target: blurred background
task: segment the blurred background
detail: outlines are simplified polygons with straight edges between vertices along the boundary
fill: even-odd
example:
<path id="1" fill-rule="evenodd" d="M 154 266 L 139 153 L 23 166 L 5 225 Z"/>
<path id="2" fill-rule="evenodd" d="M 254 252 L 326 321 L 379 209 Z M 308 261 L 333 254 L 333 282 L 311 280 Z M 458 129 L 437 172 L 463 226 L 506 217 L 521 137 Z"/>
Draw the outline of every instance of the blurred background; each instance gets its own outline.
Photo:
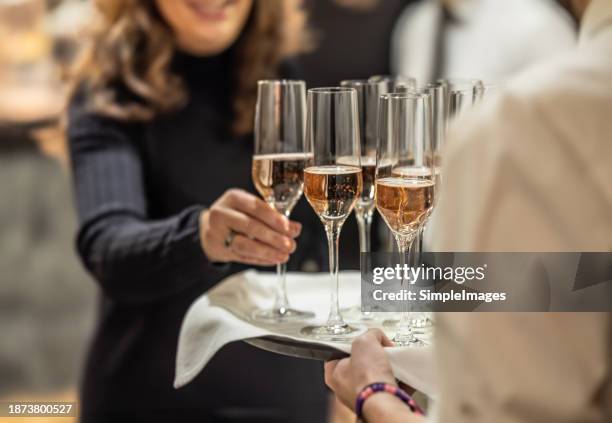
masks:
<path id="1" fill-rule="evenodd" d="M 35 1 L 1 0 L 0 5 L 0 194 L 3 200 L 0 209 L 0 371 L 0 401 L 19 400 L 50 400 L 75 401 L 80 368 L 94 326 L 96 289 L 82 268 L 74 252 L 74 236 L 76 225 L 63 139 L 59 126 L 63 105 L 63 75 L 79 47 L 78 39 L 92 9 L 88 2 L 74 1 Z M 18 421 L 22 419 L 0 417 L 0 421 Z M 56 418 L 52 421 L 69 421 L 73 419 Z"/>
<path id="2" fill-rule="evenodd" d="M 94 329 L 97 299 L 96 285 L 83 269 L 75 254 L 74 239 L 76 225 L 62 124 L 66 87 L 63 81 L 73 61 L 87 41 L 86 31 L 96 9 L 88 0 L 0 0 L 0 199 L 0 353 L 0 400 L 76 400 L 81 364 Z M 366 78 L 373 75 L 405 74 L 417 77 L 421 83 L 441 77 L 476 77 L 498 83 L 535 61 L 570 47 L 575 39 L 575 22 L 552 0 L 423 0 L 303 0 L 314 38 L 313 48 L 295 60 L 300 75 L 309 87 L 338 85 L 341 79 Z M 343 267 L 359 269 L 358 232 L 352 215 L 344 230 L 341 250 Z M 375 239 L 373 249 L 380 249 L 382 244 Z M 534 40 L 525 47 L 524 39 Z"/>

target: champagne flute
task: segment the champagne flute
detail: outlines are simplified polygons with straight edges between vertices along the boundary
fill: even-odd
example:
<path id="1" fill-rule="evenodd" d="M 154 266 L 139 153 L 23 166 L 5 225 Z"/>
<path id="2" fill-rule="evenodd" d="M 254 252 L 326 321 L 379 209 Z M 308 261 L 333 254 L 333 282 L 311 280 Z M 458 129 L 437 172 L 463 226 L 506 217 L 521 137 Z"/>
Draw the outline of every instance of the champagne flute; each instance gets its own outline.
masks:
<path id="1" fill-rule="evenodd" d="M 312 163 L 304 170 L 304 192 L 308 201 L 323 223 L 328 241 L 330 274 L 332 279 L 330 312 L 326 324 L 318 326 L 307 326 L 300 331 L 306 336 L 329 341 L 347 341 L 361 332 L 361 328 L 348 325 L 344 321 L 339 309 L 338 290 L 339 286 L 338 275 L 338 247 L 341 228 L 346 219 L 352 211 L 362 192 L 362 171 L 360 165 L 361 152 L 360 147 L 360 134 L 358 121 L 357 94 L 354 88 L 338 87 L 308 89 L 308 98 L 307 141 L 311 146 L 313 153 Z"/>
<path id="2" fill-rule="evenodd" d="M 481 95 L 486 90 L 485 85 L 480 79 L 462 79 L 452 78 L 450 79 L 441 79 L 437 81 L 446 87 L 447 117 L 449 118 L 453 118 L 460 115 L 470 108 L 471 108 Z"/>
<path id="3" fill-rule="evenodd" d="M 368 78 L 368 82 L 381 82 L 385 84 L 387 93 L 400 93 L 413 92 L 417 90 L 417 82 L 416 78 L 402 75 L 374 75 Z M 388 230 L 382 230 L 383 244 L 387 246 L 386 251 L 393 251 L 394 243 L 392 232 Z"/>
<path id="4" fill-rule="evenodd" d="M 379 111 L 379 96 L 387 93 L 388 85 L 385 81 L 371 82 L 367 80 L 342 80 L 340 86 L 354 88 L 357 93 L 360 132 L 361 162 L 363 185 L 362 193 L 356 204 L 354 209 L 359 232 L 360 253 L 371 252 L 371 229 L 374 212 L 374 185 L 376 162 L 377 138 Z M 362 312 L 360 307 L 356 306 L 343 311 L 348 319 L 371 320 L 373 315 L 369 312 Z M 348 161 L 341 164 L 352 164 Z"/>
<path id="5" fill-rule="evenodd" d="M 371 251 L 371 227 L 374 211 L 374 182 L 376 161 L 378 117 L 379 96 L 387 93 L 387 85 L 384 81 L 374 82 L 368 82 L 368 80 L 345 80 L 340 82 L 340 86 L 354 88 L 357 94 L 360 134 L 361 159 L 360 164 L 362 170 L 363 186 L 362 193 L 355 206 L 355 215 L 358 223 L 360 247 L 362 253 Z M 339 158 L 338 161 L 342 164 L 351 164 L 347 158 Z"/>
<path id="6" fill-rule="evenodd" d="M 305 85 L 304 81 L 286 80 L 264 80 L 258 82 L 258 94 L 255 119 L 255 148 L 252 166 L 252 178 L 257 191 L 269 205 L 288 218 L 303 192 L 303 171 L 308 160 L 311 156 L 309 146 L 305 141 L 304 133 L 306 116 Z M 253 315 L 254 320 L 266 322 L 277 322 L 315 317 L 313 312 L 301 311 L 290 307 L 286 290 L 286 264 L 278 263 L 277 268 L 278 281 L 273 309 L 257 309 Z"/>
<path id="7" fill-rule="evenodd" d="M 453 119 L 461 115 L 467 111 L 472 107 L 474 103 L 474 99 L 475 91 L 471 90 L 451 90 L 449 94 L 449 116 Z"/>
<path id="8" fill-rule="evenodd" d="M 412 91 L 417 89 L 417 82 L 416 78 L 402 75 L 375 75 L 368 78 L 368 82 L 383 82 L 386 86 L 386 91 L 390 93 Z"/>
<path id="9" fill-rule="evenodd" d="M 454 118 L 465 112 L 482 99 L 490 95 L 495 90 L 494 86 L 485 84 L 481 81 L 476 79 L 450 79 L 441 80 L 426 87 L 426 91 L 430 94 L 432 110 L 432 119 L 431 130 L 433 146 L 433 157 L 436 187 L 437 194 L 441 188 L 441 179 L 440 174 L 441 156 L 444 144 L 449 119 Z M 427 328 L 433 325 L 432 313 L 419 313 L 412 321 L 415 328 Z M 424 225 L 420 231 L 415 249 L 417 254 L 421 255 L 423 251 L 423 240 L 426 227 Z M 439 194 L 434 200 L 439 201 Z"/>
<path id="10" fill-rule="evenodd" d="M 363 181 L 362 194 L 355 207 L 355 214 L 359 232 L 359 244 L 361 253 L 371 252 L 371 230 L 374 212 L 374 183 L 376 163 L 376 155 L 378 132 L 379 106 L 379 97 L 394 88 L 390 77 L 376 77 L 368 80 L 347 80 L 341 81 L 340 86 L 355 88 L 357 92 L 360 130 L 361 152 L 361 165 Z M 355 306 L 343 311 L 349 320 L 371 320 L 373 317 L 371 312 L 362 312 L 360 306 Z"/>
<path id="11" fill-rule="evenodd" d="M 439 202 L 439 194 L 441 190 L 441 162 L 449 115 L 449 88 L 447 82 L 442 81 L 430 84 L 426 86 L 425 91 L 429 95 L 430 103 L 431 121 L 429 127 L 431 132 L 432 154 L 431 160 L 433 165 L 435 180 L 435 202 Z M 412 321 L 414 327 L 423 329 L 433 327 L 433 312 L 418 313 Z M 422 261 L 422 254 L 424 250 L 424 243 L 426 224 L 420 229 L 417 241 L 417 253 L 419 256 L 419 261 Z"/>
<path id="12" fill-rule="evenodd" d="M 411 257 L 412 247 L 419 231 L 426 223 L 434 209 L 435 199 L 435 167 L 432 159 L 433 155 L 431 131 L 431 110 L 430 95 L 424 91 L 419 93 L 396 93 L 387 95 L 388 101 L 387 137 L 381 139 L 386 145 L 381 144 L 378 150 L 376 176 L 376 207 L 395 237 L 403 266 L 406 259 Z M 415 336 L 412 315 L 404 310 L 399 321 L 394 339 L 395 345 L 410 346 L 421 346 L 425 344 Z M 406 282 L 403 278 L 401 287 L 405 287 Z"/>
<path id="13" fill-rule="evenodd" d="M 492 98 L 498 95 L 499 88 L 497 85 L 488 83 L 481 82 L 475 86 L 474 93 L 474 102 L 475 104 L 479 103 L 483 101 L 488 101 Z"/>
<path id="14" fill-rule="evenodd" d="M 431 124 L 433 148 L 434 154 L 433 158 L 434 164 L 437 168 L 441 166 L 441 153 L 444 146 L 449 113 L 448 86 L 446 82 L 438 82 L 427 85 L 426 89 L 427 93 L 429 93 L 432 112 L 432 124 Z"/>

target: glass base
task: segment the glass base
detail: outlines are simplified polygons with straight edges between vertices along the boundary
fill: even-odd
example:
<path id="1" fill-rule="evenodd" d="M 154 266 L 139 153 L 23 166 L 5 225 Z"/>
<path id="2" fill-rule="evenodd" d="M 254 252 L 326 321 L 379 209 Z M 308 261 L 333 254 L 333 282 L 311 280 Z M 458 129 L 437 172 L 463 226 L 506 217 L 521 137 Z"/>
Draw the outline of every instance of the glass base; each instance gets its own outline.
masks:
<path id="1" fill-rule="evenodd" d="M 412 320 L 412 324 L 413 328 L 423 329 L 427 329 L 432 328 L 434 324 L 432 318 L 431 320 L 427 313 L 417 313 L 417 316 Z"/>
<path id="2" fill-rule="evenodd" d="M 302 311 L 290 308 L 282 308 L 278 309 L 267 309 L 269 310 L 260 309 L 255 311 L 252 316 L 253 320 L 266 323 L 277 323 L 281 322 L 305 320 L 315 317 L 315 313 L 308 311 Z"/>
<path id="3" fill-rule="evenodd" d="M 396 334 L 392 340 L 395 346 L 410 347 L 423 347 L 427 345 L 425 342 L 419 339 L 412 335 L 404 335 Z"/>
<path id="4" fill-rule="evenodd" d="M 421 335 L 428 333 L 433 327 L 433 322 L 428 320 L 423 320 L 421 321 L 416 319 L 411 322 L 411 326 L 414 334 Z M 400 317 L 393 319 L 388 319 L 383 321 L 383 327 L 388 329 L 392 329 L 396 327 L 400 321 Z"/>
<path id="5" fill-rule="evenodd" d="M 352 326 L 345 323 L 331 326 L 324 325 L 318 326 L 308 326 L 301 329 L 301 334 L 313 338 L 326 341 L 341 342 L 350 342 L 357 336 L 365 332 L 365 328 L 356 326 Z"/>
<path id="6" fill-rule="evenodd" d="M 341 313 L 344 319 L 348 321 L 365 321 L 370 322 L 374 321 L 378 319 L 378 317 L 375 313 L 371 312 L 362 312 L 360 307 L 349 307 L 351 308 L 341 309 Z"/>

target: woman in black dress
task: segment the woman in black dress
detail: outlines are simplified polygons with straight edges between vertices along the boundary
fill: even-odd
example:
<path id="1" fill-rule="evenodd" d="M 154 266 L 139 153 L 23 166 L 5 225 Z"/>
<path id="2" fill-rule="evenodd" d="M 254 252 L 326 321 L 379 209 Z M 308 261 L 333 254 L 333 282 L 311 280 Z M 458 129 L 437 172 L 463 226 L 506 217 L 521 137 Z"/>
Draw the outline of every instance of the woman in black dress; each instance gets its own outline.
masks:
<path id="1" fill-rule="evenodd" d="M 87 361 L 82 390 L 82 422 L 139 421 L 317 422 L 326 420 L 326 396 L 320 364 L 275 356 L 241 343 L 230 344 L 216 356 L 194 382 L 176 391 L 172 386 L 177 342 L 181 320 L 192 302 L 221 279 L 250 265 L 268 266 L 291 259 L 289 267 L 297 270 L 322 261 L 324 236 L 313 212 L 300 203 L 293 215 L 306 226 L 296 243 L 301 224 L 284 219 L 251 193 L 252 122 L 257 80 L 287 75 L 280 66 L 284 58 L 299 45 L 303 18 L 293 0 L 99 0 L 100 25 L 95 31 L 90 49 L 78 68 L 69 113 L 68 133 L 80 223 L 77 244 L 81 258 L 102 289 L 100 320 Z M 224 243 L 231 230 L 239 233 L 228 248 Z"/>

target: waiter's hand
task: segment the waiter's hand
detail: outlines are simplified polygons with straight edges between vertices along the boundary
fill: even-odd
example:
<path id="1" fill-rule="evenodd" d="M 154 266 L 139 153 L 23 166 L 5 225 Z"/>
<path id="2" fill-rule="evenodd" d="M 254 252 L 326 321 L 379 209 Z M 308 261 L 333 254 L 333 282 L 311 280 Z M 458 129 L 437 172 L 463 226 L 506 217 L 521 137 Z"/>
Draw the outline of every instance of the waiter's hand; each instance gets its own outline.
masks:
<path id="1" fill-rule="evenodd" d="M 254 265 L 268 266 L 287 262 L 290 254 L 294 252 L 296 248 L 295 238 L 301 233 L 301 224 L 287 219 L 259 198 L 245 191 L 237 189 L 229 189 L 209 208 L 200 214 L 200 238 L 203 251 L 212 262 L 237 262 Z"/>
<path id="2" fill-rule="evenodd" d="M 394 346 L 380 329 L 372 329 L 353 340 L 350 357 L 339 360 L 330 361 L 325 363 L 325 382 L 335 393 L 340 400 L 352 410 L 358 395 L 363 388 L 372 383 L 379 382 L 396 385 L 395 379 L 383 347 Z"/>

